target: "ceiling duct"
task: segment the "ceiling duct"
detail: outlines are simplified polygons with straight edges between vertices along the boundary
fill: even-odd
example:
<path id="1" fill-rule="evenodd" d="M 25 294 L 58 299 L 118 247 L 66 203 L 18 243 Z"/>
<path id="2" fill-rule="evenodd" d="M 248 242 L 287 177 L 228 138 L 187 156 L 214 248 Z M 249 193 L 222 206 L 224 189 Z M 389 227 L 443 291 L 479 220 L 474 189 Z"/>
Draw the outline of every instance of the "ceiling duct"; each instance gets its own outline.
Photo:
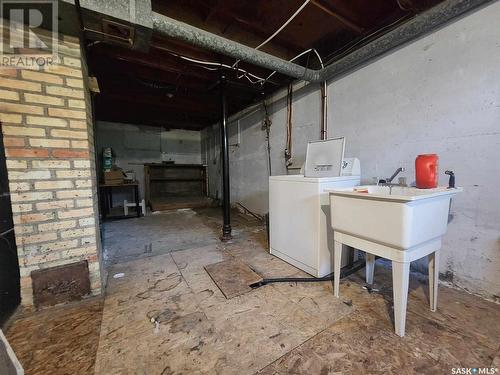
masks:
<path id="1" fill-rule="evenodd" d="M 147 51 L 149 48 L 152 31 L 152 13 L 151 0 L 79 0 L 79 6 L 86 39 L 108 42 L 136 50 Z"/>
<path id="2" fill-rule="evenodd" d="M 79 0 L 79 6 L 86 38 L 93 40 L 98 40 L 121 45 L 132 49 L 148 51 L 153 28 L 157 33 L 209 50 L 275 71 L 288 76 L 311 82 L 321 82 L 338 77 L 391 50 L 422 36 L 475 9 L 493 2 L 495 0 L 445 0 L 432 8 L 415 16 L 398 27 L 371 41 L 344 57 L 319 70 L 310 69 L 214 34 L 152 11 L 151 0 Z M 74 12 L 75 0 L 59 0 L 60 22 L 59 30 L 72 35 L 71 28 L 75 29 Z"/>
<path id="3" fill-rule="evenodd" d="M 309 69 L 299 65 L 225 38 L 157 13 L 152 13 L 154 30 L 159 33 L 185 42 L 209 50 L 269 69 L 296 78 L 311 82 L 323 82 L 337 77 L 360 66 L 365 63 L 415 39 L 425 35 L 464 14 L 494 1 L 495 0 L 446 0 L 424 12 L 415 16 L 398 27 L 366 44 L 344 57 L 319 70 Z"/>

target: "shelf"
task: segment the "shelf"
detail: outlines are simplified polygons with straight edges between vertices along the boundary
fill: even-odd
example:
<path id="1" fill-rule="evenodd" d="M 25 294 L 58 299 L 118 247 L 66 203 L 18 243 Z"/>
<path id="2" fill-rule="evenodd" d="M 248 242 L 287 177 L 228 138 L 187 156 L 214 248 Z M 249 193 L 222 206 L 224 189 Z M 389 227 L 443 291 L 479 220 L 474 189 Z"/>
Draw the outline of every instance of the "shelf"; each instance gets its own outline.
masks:
<path id="1" fill-rule="evenodd" d="M 169 201 L 167 205 L 158 205 L 158 202 L 166 199 L 170 199 L 169 195 L 181 193 L 197 197 L 203 197 L 203 204 L 206 204 L 205 200 L 207 197 L 208 184 L 207 179 L 207 167 L 204 165 L 197 165 L 191 164 L 187 165 L 179 164 L 149 164 L 145 166 L 145 196 L 147 204 L 152 205 L 166 209 L 165 207 L 177 207 L 186 202 L 174 202 Z"/>
<path id="2" fill-rule="evenodd" d="M 154 181 L 173 182 L 180 182 L 199 181 L 205 181 L 205 179 L 203 178 L 150 178 L 150 181 Z"/>

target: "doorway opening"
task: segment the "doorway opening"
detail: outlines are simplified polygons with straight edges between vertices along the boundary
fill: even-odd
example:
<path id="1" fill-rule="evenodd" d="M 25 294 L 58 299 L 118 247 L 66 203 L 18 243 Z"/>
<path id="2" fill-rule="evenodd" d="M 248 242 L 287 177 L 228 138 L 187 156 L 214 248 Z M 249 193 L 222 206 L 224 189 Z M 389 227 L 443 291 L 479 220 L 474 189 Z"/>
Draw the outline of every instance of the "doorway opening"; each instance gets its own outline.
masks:
<path id="1" fill-rule="evenodd" d="M 17 248 L 15 239 L 9 188 L 7 173 L 5 149 L 3 141 L 3 137 L 0 123 L 0 328 L 12 314 L 20 303 L 21 299 L 20 292 L 20 273 L 18 259 Z"/>

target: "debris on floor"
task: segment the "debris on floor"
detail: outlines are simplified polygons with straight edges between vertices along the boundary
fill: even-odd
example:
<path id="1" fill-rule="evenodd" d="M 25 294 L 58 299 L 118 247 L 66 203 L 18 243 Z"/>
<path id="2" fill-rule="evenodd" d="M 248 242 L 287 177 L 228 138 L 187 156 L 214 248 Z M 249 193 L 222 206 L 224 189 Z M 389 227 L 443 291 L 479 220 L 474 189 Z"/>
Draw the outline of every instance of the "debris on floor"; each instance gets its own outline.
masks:
<path id="1" fill-rule="evenodd" d="M 228 374 L 249 375 L 362 373 L 439 374 L 450 373 L 452 366 L 499 366 L 500 306 L 463 292 L 443 286 L 437 312 L 430 311 L 426 294 L 427 286 L 414 277 L 410 278 L 407 333 L 403 340 L 393 333 L 390 295 L 391 271 L 383 267 L 376 268 L 377 284 L 371 286 L 383 292 L 368 294 L 362 271 L 341 281 L 342 299 L 334 298 L 332 283 L 279 283 L 266 285 L 228 299 L 206 269 L 218 265 L 224 270 L 234 271 L 228 260 L 240 262 L 246 270 L 265 277 L 306 277 L 303 272 L 269 254 L 264 237 L 253 232 L 257 224 L 238 221 L 239 236 L 230 244 L 211 243 L 201 246 L 191 237 L 204 235 L 212 230 L 211 218 L 219 213 L 215 210 L 206 210 L 199 214 L 196 229 L 173 236 L 171 231 L 158 232 L 155 241 L 162 241 L 166 249 L 178 249 L 130 260 L 129 253 L 119 262 L 108 266 L 109 278 L 103 306 L 97 298 L 71 306 L 55 308 L 16 319 L 6 335 L 27 374 L 52 375 L 61 373 L 106 375 L 139 373 L 150 374 Z M 113 242 L 114 237 L 121 239 L 130 222 L 108 222 L 114 233 L 106 233 L 115 255 L 123 242 Z M 150 230 L 135 228 L 133 234 L 139 250 L 152 239 Z M 193 220 L 191 214 L 174 215 L 176 227 L 188 227 Z M 158 228 L 163 227 L 166 214 L 141 219 Z M 126 276 L 117 280 L 110 276 L 121 273 Z"/>
<path id="2" fill-rule="evenodd" d="M 367 290 L 369 294 L 380 292 L 380 290 L 379 288 L 368 285 L 364 285 L 363 287 L 362 285 L 362 289 Z"/>

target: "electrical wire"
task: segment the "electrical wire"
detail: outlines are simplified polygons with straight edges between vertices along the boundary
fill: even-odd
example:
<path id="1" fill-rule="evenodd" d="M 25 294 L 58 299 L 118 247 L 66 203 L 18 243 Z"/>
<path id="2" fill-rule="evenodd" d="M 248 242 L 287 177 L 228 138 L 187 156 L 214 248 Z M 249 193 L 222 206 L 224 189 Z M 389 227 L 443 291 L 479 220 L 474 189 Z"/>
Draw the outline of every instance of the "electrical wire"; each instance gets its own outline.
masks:
<path id="1" fill-rule="evenodd" d="M 241 68 L 237 67 L 236 68 L 226 64 L 203 60 L 200 60 L 188 57 L 165 50 L 172 55 L 187 61 L 202 65 L 202 67 L 208 70 L 217 70 L 222 67 L 234 70 L 238 72 L 242 72 L 244 74 L 240 77 L 242 78 L 244 77 L 248 79 L 250 83 L 255 84 L 265 80 L 265 78 L 260 77 Z M 209 68 L 203 65 L 213 66 L 217 66 L 219 68 Z M 256 81 L 252 80 L 253 77 Z"/>
<path id="2" fill-rule="evenodd" d="M 287 169 L 289 165 L 292 165 L 290 160 L 292 156 L 292 118 L 293 96 L 293 85 L 289 83 L 287 94 L 287 130 L 286 137 L 285 162 Z"/>
<path id="3" fill-rule="evenodd" d="M 222 67 L 234 70 L 238 73 L 244 73 L 240 76 L 236 75 L 238 79 L 245 78 L 252 84 L 260 83 L 261 86 L 268 82 L 272 83 L 276 85 L 276 83 L 269 81 L 272 76 L 278 72 L 274 71 L 269 75 L 265 78 L 259 76 L 239 67 L 234 65 L 232 66 L 223 63 L 213 62 L 214 61 L 201 60 L 181 55 L 173 52 L 160 46 L 156 45 L 154 47 L 161 50 L 168 52 L 170 54 L 183 60 L 198 64 L 200 64 L 200 67 L 206 70 L 215 71 Z M 320 55 L 316 49 L 311 48 L 302 52 L 288 61 L 291 62 L 308 53 L 313 52 L 316 56 L 322 68 L 324 68 L 324 64 L 322 59 Z M 219 67 L 217 68 L 210 68 L 209 66 Z"/>
<path id="4" fill-rule="evenodd" d="M 269 37 L 255 48 L 257 50 L 264 46 L 266 44 L 270 41 L 288 25 L 305 7 L 310 1 L 311 0 L 306 0 L 295 12 L 284 24 Z M 238 60 L 231 66 L 234 67 L 242 60 Z"/>
<path id="5" fill-rule="evenodd" d="M 155 45 L 156 48 L 162 49 L 179 58 L 195 63 L 205 65 L 222 67 L 236 70 L 237 74 L 241 72 L 241 76 L 236 75 L 239 78 L 245 78 L 252 84 L 260 83 L 262 87 L 267 81 L 276 85 L 276 83 L 268 80 L 278 72 L 277 71 L 273 71 L 265 78 L 260 77 L 237 66 L 241 60 L 237 60 L 232 66 L 226 64 L 194 59 L 180 55 Z M 300 53 L 288 61 L 291 62 L 310 52 L 314 52 L 320 63 L 322 69 L 334 59 L 341 58 L 362 43 L 373 36 L 382 32 L 408 18 L 406 15 L 389 24 L 367 35 L 359 40 L 348 46 L 343 47 L 344 50 L 341 49 L 335 52 L 336 56 L 332 58 L 326 63 L 325 63 L 316 49 L 312 48 L 306 50 Z M 257 49 L 264 45 L 285 27 L 311 0 L 307 0 L 294 14 L 290 19 L 267 40 L 255 48 Z M 207 70 L 218 70 L 215 68 L 203 67 Z"/>
<path id="6" fill-rule="evenodd" d="M 246 78 L 253 84 L 257 83 L 265 79 L 260 77 L 241 68 L 234 68 L 229 65 L 221 63 L 211 61 L 201 60 L 181 55 L 159 45 L 155 43 L 153 46 L 155 48 L 166 52 L 174 56 L 182 59 L 186 61 L 192 62 L 198 64 L 205 69 L 214 71 L 218 70 L 218 68 L 223 67 L 230 69 L 236 70 L 238 72 L 242 72 L 244 77 Z M 203 67 L 203 65 L 212 66 L 216 66 L 217 68 L 213 68 Z M 256 81 L 253 80 L 249 77 L 252 77 L 256 79 Z"/>
<path id="7" fill-rule="evenodd" d="M 235 69 L 227 64 L 211 62 L 202 60 L 199 60 L 187 57 L 180 55 L 177 56 L 181 58 L 181 59 L 192 62 L 200 64 L 229 68 L 230 69 Z M 259 81 L 253 81 L 248 77 L 252 77 L 258 80 L 263 80 L 264 78 L 258 76 L 245 70 L 240 68 L 236 68 L 237 73 L 238 72 L 242 72 L 247 79 L 252 83 L 255 83 Z"/>
<path id="8" fill-rule="evenodd" d="M 2 237 L 9 233 L 14 231 L 14 228 L 12 228 L 10 229 L 5 231 L 1 233 L 0 232 L 0 237 Z"/>
<path id="9" fill-rule="evenodd" d="M 400 9 L 404 11 L 412 11 L 412 8 L 408 8 L 402 5 L 400 1 L 401 0 L 396 0 L 396 2 Z"/>
<path id="10" fill-rule="evenodd" d="M 263 100 L 263 105 L 265 113 L 263 124 L 265 128 L 266 132 L 267 145 L 268 163 L 269 176 L 273 175 L 272 174 L 271 161 L 271 156 L 270 135 L 270 129 L 272 122 L 269 115 L 267 104 L 266 100 Z"/>
<path id="11" fill-rule="evenodd" d="M 321 68 L 325 68 L 324 67 L 323 61 L 320 55 L 317 51 L 316 49 L 312 48 L 309 49 L 304 51 L 287 61 L 291 62 L 299 58 L 308 53 L 313 52 L 314 52 L 317 57 L 319 62 L 320 62 Z M 261 81 L 261 85 L 264 85 L 273 75 L 277 73 L 277 71 L 273 71 L 271 74 L 270 73 L 262 83 Z"/>
<path id="12" fill-rule="evenodd" d="M 255 49 L 259 49 L 270 41 L 288 25 L 305 7 L 310 1 L 311 0 L 306 0 L 297 10 L 279 29 L 263 42 L 256 47 L 255 48 Z"/>
<path id="13" fill-rule="evenodd" d="M 406 16 L 404 16 L 387 25 L 380 28 L 358 40 L 349 45 L 344 46 L 331 54 L 335 55 L 327 61 L 325 65 L 328 65 L 337 58 L 337 60 L 343 57 L 350 52 L 360 44 L 364 42 L 373 36 L 381 33 L 404 20 L 409 18 Z"/>

